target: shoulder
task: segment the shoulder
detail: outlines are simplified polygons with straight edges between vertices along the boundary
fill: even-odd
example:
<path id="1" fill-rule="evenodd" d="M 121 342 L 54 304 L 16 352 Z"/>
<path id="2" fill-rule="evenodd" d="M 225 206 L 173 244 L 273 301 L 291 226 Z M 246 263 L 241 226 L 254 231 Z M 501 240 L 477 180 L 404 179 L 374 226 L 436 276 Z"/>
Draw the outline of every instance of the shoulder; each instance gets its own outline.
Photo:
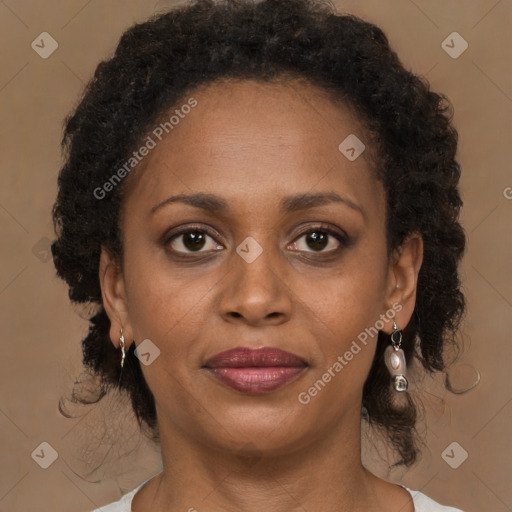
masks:
<path id="1" fill-rule="evenodd" d="M 412 490 L 404 486 L 402 486 L 412 495 L 415 508 L 415 512 L 463 512 L 462 510 L 448 506 L 444 506 L 433 500 L 419 491 Z M 148 480 L 147 480 L 125 495 L 118 501 L 103 506 L 92 511 L 93 512 L 131 512 L 131 505 L 133 498 L 137 492 Z"/>
<path id="2" fill-rule="evenodd" d="M 412 496 L 415 508 L 415 512 L 464 512 L 457 508 L 442 505 L 427 496 L 419 491 L 414 490 L 404 487 Z"/>
<path id="3" fill-rule="evenodd" d="M 123 497 L 119 500 L 103 506 L 92 511 L 93 512 L 131 512 L 131 504 L 134 497 L 137 492 L 148 480 L 146 480 L 133 490 L 122 496 Z"/>

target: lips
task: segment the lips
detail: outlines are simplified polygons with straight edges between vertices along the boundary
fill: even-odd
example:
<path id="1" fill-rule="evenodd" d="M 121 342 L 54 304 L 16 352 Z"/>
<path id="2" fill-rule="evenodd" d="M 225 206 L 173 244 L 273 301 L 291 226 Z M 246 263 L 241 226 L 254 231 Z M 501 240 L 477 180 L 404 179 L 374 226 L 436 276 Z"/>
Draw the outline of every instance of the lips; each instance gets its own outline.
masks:
<path id="1" fill-rule="evenodd" d="M 258 349 L 253 349 L 240 347 L 225 351 L 215 355 L 206 362 L 205 366 L 211 368 L 228 367 L 232 368 L 239 367 L 275 367 L 279 366 L 290 367 L 306 366 L 305 360 L 293 354 L 276 348 L 266 347 Z"/>
<path id="2" fill-rule="evenodd" d="M 257 349 L 238 347 L 217 354 L 208 360 L 204 366 L 209 373 L 224 384 L 238 391 L 249 394 L 256 394 L 267 393 L 279 389 L 297 378 L 307 367 L 306 362 L 297 355 L 272 347 L 265 347 Z"/>

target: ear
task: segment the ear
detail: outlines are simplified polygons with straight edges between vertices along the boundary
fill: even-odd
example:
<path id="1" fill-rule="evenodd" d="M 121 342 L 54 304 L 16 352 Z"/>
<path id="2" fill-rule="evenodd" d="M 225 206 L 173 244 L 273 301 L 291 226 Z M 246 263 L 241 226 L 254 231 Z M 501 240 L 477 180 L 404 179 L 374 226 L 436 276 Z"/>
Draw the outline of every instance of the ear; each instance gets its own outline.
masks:
<path id="1" fill-rule="evenodd" d="M 110 330 L 110 338 L 115 347 L 119 348 L 120 344 L 119 340 L 122 327 L 127 349 L 133 339 L 133 333 L 129 319 L 128 312 L 125 285 L 123 275 L 119 263 L 112 256 L 106 248 L 102 246 L 99 267 L 99 277 L 104 307 L 111 323 Z"/>
<path id="2" fill-rule="evenodd" d="M 386 304 L 387 308 L 395 311 L 395 315 L 394 319 L 400 329 L 404 329 L 410 321 L 415 307 L 418 277 L 419 271 L 421 267 L 423 259 L 423 241 L 420 233 L 414 233 L 409 235 L 391 257 L 388 273 L 387 289 L 386 294 Z M 386 325 L 383 330 L 388 333 L 392 333 L 393 318 Z"/>

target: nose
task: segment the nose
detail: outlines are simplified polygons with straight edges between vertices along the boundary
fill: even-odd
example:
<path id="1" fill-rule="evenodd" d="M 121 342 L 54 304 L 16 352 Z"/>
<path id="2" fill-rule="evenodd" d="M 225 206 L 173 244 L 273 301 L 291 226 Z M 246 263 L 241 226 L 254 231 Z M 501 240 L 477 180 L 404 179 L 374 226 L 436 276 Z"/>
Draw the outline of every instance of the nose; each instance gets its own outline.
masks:
<path id="1" fill-rule="evenodd" d="M 283 262 L 273 255 L 270 250 L 264 249 L 262 253 L 253 261 L 249 263 L 242 258 L 238 254 L 234 253 L 230 272 L 223 281 L 224 285 L 221 292 L 221 298 L 218 304 L 220 314 L 227 322 L 242 322 L 252 326 L 273 325 L 278 325 L 289 320 L 292 306 L 291 294 L 288 284 L 286 283 Z"/>

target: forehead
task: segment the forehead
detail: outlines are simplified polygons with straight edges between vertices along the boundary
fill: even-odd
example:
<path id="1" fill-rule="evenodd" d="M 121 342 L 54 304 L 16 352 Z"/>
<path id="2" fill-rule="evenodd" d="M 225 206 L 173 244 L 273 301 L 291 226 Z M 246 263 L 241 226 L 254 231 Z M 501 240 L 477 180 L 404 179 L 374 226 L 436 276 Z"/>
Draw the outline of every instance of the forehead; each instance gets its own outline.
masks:
<path id="1" fill-rule="evenodd" d="M 239 81 L 224 81 L 199 87 L 163 116 L 163 122 L 176 113 L 181 113 L 179 123 L 160 140 L 152 134 L 156 145 L 130 179 L 129 196 L 136 190 L 136 195 L 154 203 L 164 200 L 170 194 L 197 191 L 216 194 L 237 201 L 275 199 L 276 194 L 303 193 L 318 190 L 337 191 L 357 203 L 356 196 L 365 201 L 380 202 L 374 195 L 383 195 L 371 170 L 373 160 L 364 125 L 350 106 L 332 100 L 327 91 L 300 81 L 265 83 L 249 80 Z M 340 143 L 355 136 L 365 143 L 366 149 L 352 162 L 340 149 Z M 194 108 L 177 112 L 191 97 L 198 103 Z"/>

